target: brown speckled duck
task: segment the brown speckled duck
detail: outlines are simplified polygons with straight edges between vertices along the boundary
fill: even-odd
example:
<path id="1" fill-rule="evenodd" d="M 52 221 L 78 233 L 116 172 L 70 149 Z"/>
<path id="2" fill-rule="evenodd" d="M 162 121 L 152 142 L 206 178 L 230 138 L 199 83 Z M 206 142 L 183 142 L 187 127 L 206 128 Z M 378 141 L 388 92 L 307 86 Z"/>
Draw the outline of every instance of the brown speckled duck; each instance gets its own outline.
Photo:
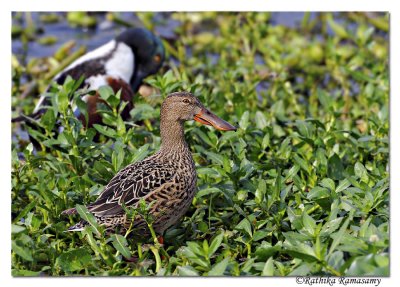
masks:
<path id="1" fill-rule="evenodd" d="M 229 131 L 237 128 L 208 111 L 193 94 L 186 92 L 177 92 L 169 95 L 164 101 L 161 108 L 161 120 L 160 124 L 161 142 L 161 148 L 157 153 L 139 162 L 129 165 L 118 172 L 105 188 L 96 201 L 87 206 L 88 210 L 94 215 L 98 223 L 105 226 L 106 230 L 112 231 L 117 229 L 124 233 L 131 223 L 124 210 L 123 205 L 128 208 L 138 206 L 140 200 L 144 199 L 148 204 L 153 202 L 149 211 L 154 220 L 153 227 L 157 235 L 162 235 L 167 228 L 175 224 L 185 213 L 189 207 L 195 194 L 197 177 L 195 166 L 191 153 L 184 137 L 184 121 L 195 120 L 206 125 L 210 125 L 219 130 Z M 141 216 L 137 216 L 133 223 L 133 228 L 146 234 L 146 223 Z M 67 230 L 72 231 L 81 231 L 87 223 L 82 221 Z M 77 214 L 76 208 L 67 209 L 61 214 Z"/>

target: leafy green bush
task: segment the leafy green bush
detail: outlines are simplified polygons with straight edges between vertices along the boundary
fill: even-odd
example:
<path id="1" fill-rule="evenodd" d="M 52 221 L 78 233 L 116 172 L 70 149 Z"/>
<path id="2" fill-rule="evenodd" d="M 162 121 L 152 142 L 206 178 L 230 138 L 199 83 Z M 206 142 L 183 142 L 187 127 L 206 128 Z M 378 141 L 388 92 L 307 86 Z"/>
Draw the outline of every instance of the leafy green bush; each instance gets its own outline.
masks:
<path id="1" fill-rule="evenodd" d="M 43 151 L 36 151 L 16 134 L 12 149 L 12 274 L 16 276 L 49 275 L 180 275 L 184 276 L 251 275 L 275 276 L 298 275 L 389 275 L 389 261 L 388 96 L 388 45 L 383 23 L 388 22 L 387 15 L 377 16 L 375 27 L 364 14 L 340 14 L 340 22 L 329 13 L 310 21 L 307 14 L 299 27 L 293 28 L 269 24 L 269 13 L 208 13 L 173 13 L 174 17 L 183 24 L 176 29 L 180 37 L 174 45 L 167 45 L 170 58 L 167 71 L 146 80 L 157 91 L 149 98 L 136 97 L 131 121 L 124 122 L 118 112 L 119 96 L 106 87 L 99 92 L 111 107 L 102 106 L 102 113 L 105 124 L 86 130 L 73 115 L 72 106 L 84 107 L 76 82 L 69 80 L 61 87 L 54 86 L 49 95 L 53 102 L 38 124 L 44 132 L 27 131 L 42 144 Z M 198 95 L 203 103 L 221 117 L 239 126 L 238 131 L 221 133 L 211 128 L 192 122 L 186 123 L 186 138 L 193 153 L 198 173 L 198 191 L 190 209 L 180 224 L 167 230 L 163 247 L 155 240 L 106 233 L 94 222 L 82 232 L 71 233 L 65 232 L 69 225 L 90 216 L 82 205 L 78 216 L 61 218 L 60 211 L 93 201 L 116 172 L 130 163 L 143 159 L 159 148 L 159 109 L 163 96 L 177 90 L 188 90 Z M 60 124 L 65 130 L 57 135 L 53 130 Z M 210 33 L 205 27 L 212 24 L 216 27 Z M 348 27 L 355 22 L 357 26 L 354 32 Z M 146 205 L 136 212 L 146 213 Z"/>

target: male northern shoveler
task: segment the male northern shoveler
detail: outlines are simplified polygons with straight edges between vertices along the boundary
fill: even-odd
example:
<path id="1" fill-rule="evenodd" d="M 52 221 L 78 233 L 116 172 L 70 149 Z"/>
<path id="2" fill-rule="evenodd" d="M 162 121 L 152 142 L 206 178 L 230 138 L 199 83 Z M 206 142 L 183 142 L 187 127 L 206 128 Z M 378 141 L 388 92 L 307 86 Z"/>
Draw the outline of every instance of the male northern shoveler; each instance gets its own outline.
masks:
<path id="1" fill-rule="evenodd" d="M 193 94 L 185 92 L 177 92 L 169 95 L 164 101 L 161 108 L 160 132 L 161 136 L 161 148 L 157 153 L 139 162 L 129 165 L 118 172 L 111 180 L 95 202 L 91 203 L 87 207 L 99 223 L 105 226 L 106 230 L 114 230 L 118 228 L 120 232 L 124 232 L 131 224 L 131 219 L 127 217 L 123 207 L 137 207 L 142 198 L 148 203 L 153 202 L 149 211 L 154 219 L 153 227 L 157 234 L 162 235 L 165 230 L 176 223 L 185 213 L 189 207 L 195 194 L 197 175 L 191 153 L 184 137 L 184 121 L 195 120 L 206 125 L 210 125 L 219 130 L 229 131 L 237 128 L 208 111 Z M 146 234 L 146 222 L 138 215 L 133 222 L 133 228 L 137 229 Z M 87 223 L 82 221 L 67 230 L 74 231 L 81 231 Z M 76 208 L 67 209 L 61 214 L 77 214 Z"/>
<path id="2" fill-rule="evenodd" d="M 133 106 L 133 96 L 137 91 L 143 79 L 149 75 L 156 73 L 161 66 L 164 59 L 164 48 L 161 40 L 149 31 L 143 28 L 132 28 L 126 30 L 112 40 L 100 47 L 84 55 L 76 60 L 61 72 L 53 79 L 59 84 L 63 84 L 67 76 L 70 76 L 77 81 L 82 75 L 85 79 L 80 88 L 86 87 L 89 90 L 97 90 L 100 86 L 109 85 L 116 92 L 121 89 L 121 99 L 128 103 L 122 113 L 122 117 L 127 120 L 129 113 Z M 98 103 L 103 102 L 98 94 L 91 96 L 87 95 L 82 98 L 87 104 L 89 118 L 88 119 L 88 127 L 101 122 L 101 116 L 96 112 Z M 43 95 L 38 102 L 34 111 L 30 117 L 37 119 L 45 112 L 45 107 L 48 103 L 48 99 Z M 74 112 L 79 119 L 84 123 L 84 117 L 77 107 Z M 12 120 L 13 121 L 24 120 L 23 116 Z"/>

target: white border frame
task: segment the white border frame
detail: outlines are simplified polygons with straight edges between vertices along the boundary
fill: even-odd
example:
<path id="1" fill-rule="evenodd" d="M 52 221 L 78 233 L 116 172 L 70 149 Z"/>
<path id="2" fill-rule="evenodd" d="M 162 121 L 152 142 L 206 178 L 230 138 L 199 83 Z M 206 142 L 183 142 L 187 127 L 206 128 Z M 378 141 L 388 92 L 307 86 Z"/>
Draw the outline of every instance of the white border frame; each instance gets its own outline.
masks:
<path id="1" fill-rule="evenodd" d="M 232 287 L 250 283 L 252 287 L 261 286 L 298 286 L 293 278 L 253 278 L 249 277 L 233 278 L 108 278 L 99 277 L 93 278 L 12 278 L 10 270 L 11 266 L 10 214 L 11 210 L 10 197 L 11 184 L 10 180 L 11 152 L 11 126 L 10 122 L 11 114 L 11 100 L 10 96 L 11 86 L 10 76 L 11 56 L 11 11 L 68 11 L 72 10 L 91 11 L 390 11 L 390 39 L 391 43 L 390 52 L 390 79 L 396 79 L 400 74 L 400 64 L 399 57 L 400 49 L 399 20 L 400 10 L 396 10 L 397 1 L 389 0 L 374 1 L 370 0 L 337 0 L 333 1 L 303 0 L 191 0 L 149 0 L 145 1 L 127 0 L 100 0 L 92 1 L 60 0 L 56 1 L 42 0 L 5 0 L 1 2 L 0 17 L 0 33 L 1 37 L 0 52 L 1 98 L 4 104 L 0 105 L 1 135 L 1 159 L 0 170 L 2 186 L 1 196 L 6 200 L 0 200 L 0 217 L 3 229 L 0 244 L 0 281 L 2 286 L 20 286 L 39 287 L 57 285 L 62 286 L 91 284 L 100 287 L 115 284 L 126 285 L 130 284 L 138 286 L 140 284 L 152 285 L 197 286 L 221 284 Z M 391 221 L 395 224 L 390 224 L 391 244 L 390 243 L 391 278 L 383 278 L 381 286 L 393 286 L 400 281 L 400 259 L 399 248 L 396 243 L 399 238 L 400 225 L 395 222 L 399 215 L 399 210 L 400 182 L 395 180 L 399 177 L 400 149 L 395 145 L 399 143 L 400 129 L 400 112 L 392 112 L 400 106 L 400 86 L 396 80 L 394 85 L 390 84 L 391 95 L 390 100 L 390 189 Z"/>

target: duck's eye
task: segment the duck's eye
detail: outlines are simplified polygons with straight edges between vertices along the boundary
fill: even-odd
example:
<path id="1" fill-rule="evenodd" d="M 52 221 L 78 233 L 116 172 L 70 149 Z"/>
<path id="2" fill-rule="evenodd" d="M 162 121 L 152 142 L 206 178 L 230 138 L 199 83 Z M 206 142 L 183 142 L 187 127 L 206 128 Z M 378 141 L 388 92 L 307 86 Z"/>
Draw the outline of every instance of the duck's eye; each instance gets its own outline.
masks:
<path id="1" fill-rule="evenodd" d="M 156 63 L 160 63 L 161 61 L 161 56 L 158 54 L 156 54 L 153 58 L 153 59 Z"/>
<path id="2" fill-rule="evenodd" d="M 183 99 L 183 101 L 185 104 L 189 104 L 191 102 L 187 99 Z"/>

